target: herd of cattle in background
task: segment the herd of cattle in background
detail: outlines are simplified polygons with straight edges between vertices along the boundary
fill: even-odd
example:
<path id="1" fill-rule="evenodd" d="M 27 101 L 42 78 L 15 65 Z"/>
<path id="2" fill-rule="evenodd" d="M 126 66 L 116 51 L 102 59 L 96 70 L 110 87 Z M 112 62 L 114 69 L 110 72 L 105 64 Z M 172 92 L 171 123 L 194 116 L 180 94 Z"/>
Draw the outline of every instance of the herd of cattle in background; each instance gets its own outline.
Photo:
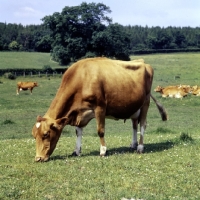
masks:
<path id="1" fill-rule="evenodd" d="M 187 96 L 188 94 L 192 94 L 198 96 L 200 96 L 200 87 L 196 85 L 195 86 L 185 85 L 176 85 L 174 86 L 168 86 L 164 87 L 158 86 L 153 90 L 156 92 L 157 92 L 161 93 L 162 97 L 180 98 L 182 99 L 182 98 Z"/>
<path id="2" fill-rule="evenodd" d="M 186 97 L 188 94 L 192 94 L 198 96 L 200 96 L 200 86 L 194 85 L 196 86 L 184 85 L 175 85 L 173 86 L 168 86 L 164 87 L 158 86 L 153 90 L 156 92 L 157 92 L 161 93 L 162 97 L 180 98 Z M 17 85 L 17 94 L 19 94 L 19 91 L 22 90 L 30 90 L 30 91 L 32 95 L 32 92 L 33 88 L 38 86 L 38 83 L 36 82 L 18 82 Z"/>

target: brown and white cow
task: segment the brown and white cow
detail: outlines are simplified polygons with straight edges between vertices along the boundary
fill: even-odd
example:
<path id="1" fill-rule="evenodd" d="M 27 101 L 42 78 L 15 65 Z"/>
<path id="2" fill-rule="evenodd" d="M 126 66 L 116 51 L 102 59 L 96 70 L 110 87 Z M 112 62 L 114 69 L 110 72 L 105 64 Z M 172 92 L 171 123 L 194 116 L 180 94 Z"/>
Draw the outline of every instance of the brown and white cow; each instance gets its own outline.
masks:
<path id="1" fill-rule="evenodd" d="M 17 85 L 17 95 L 19 95 L 19 91 L 22 90 L 30 90 L 30 91 L 32 95 L 32 92 L 33 88 L 38 86 L 38 83 L 36 82 L 18 82 Z"/>
<path id="2" fill-rule="evenodd" d="M 83 129 L 91 119 L 96 118 L 97 127 L 97 131 L 100 138 L 100 155 L 103 156 L 106 154 L 106 145 L 104 137 L 105 131 L 105 118 L 107 117 L 115 119 L 131 119 L 133 127 L 133 135 L 131 147 L 141 153 L 143 152 L 144 147 L 143 143 L 147 112 L 150 104 L 150 97 L 154 100 L 160 112 L 163 121 L 167 119 L 167 115 L 164 109 L 151 94 L 151 89 L 153 77 L 153 70 L 151 66 L 143 62 L 143 60 L 127 61 L 112 60 L 105 58 L 91 58 L 81 60 L 72 65 L 65 73 L 63 76 L 62 81 L 57 93 L 45 115 L 43 117 L 39 116 L 32 130 L 32 134 L 36 140 L 36 154 L 35 161 L 47 161 L 54 150 L 64 127 L 67 125 L 75 126 L 77 138 L 76 147 L 73 154 L 80 155 L 81 143 Z M 137 127 L 139 122 L 140 124 L 140 135 L 139 146 L 137 142 Z"/>

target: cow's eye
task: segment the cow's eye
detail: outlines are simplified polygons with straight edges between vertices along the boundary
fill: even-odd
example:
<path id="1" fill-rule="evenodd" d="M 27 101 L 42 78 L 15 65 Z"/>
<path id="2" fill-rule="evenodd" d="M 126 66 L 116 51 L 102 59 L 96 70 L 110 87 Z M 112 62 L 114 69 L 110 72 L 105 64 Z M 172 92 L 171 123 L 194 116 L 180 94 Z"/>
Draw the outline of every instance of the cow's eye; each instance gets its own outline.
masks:
<path id="1" fill-rule="evenodd" d="M 49 131 L 48 131 L 44 133 L 43 136 L 44 139 L 48 137 L 49 137 L 50 133 Z"/>

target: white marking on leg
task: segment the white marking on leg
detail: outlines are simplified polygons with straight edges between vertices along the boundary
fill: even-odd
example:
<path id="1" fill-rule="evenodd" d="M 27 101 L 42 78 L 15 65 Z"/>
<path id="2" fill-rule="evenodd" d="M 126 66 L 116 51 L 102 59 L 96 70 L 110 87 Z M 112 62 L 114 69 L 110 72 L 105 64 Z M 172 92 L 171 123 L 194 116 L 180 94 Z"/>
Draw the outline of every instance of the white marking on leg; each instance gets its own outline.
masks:
<path id="1" fill-rule="evenodd" d="M 77 156 L 78 155 L 79 157 L 81 150 L 82 135 L 83 129 L 78 127 L 76 127 L 76 131 L 77 137 L 76 142 L 76 146 L 75 151 Z"/>
<path id="2" fill-rule="evenodd" d="M 140 142 L 137 148 L 137 152 L 140 153 L 142 153 L 144 150 L 144 144 L 143 146 L 144 139 L 144 135 L 145 127 L 144 126 L 146 125 L 142 125 L 140 128 Z"/>
<path id="3" fill-rule="evenodd" d="M 144 150 L 144 145 L 139 144 L 137 148 L 137 152 L 140 153 L 142 153 Z"/>
<path id="4" fill-rule="evenodd" d="M 100 149 L 100 156 L 105 156 L 107 148 L 105 147 L 107 146 L 102 146 L 101 144 Z"/>
<path id="5" fill-rule="evenodd" d="M 137 149 L 138 144 L 137 140 L 137 136 L 138 122 L 138 118 L 140 114 L 140 108 L 138 111 L 131 116 L 132 126 L 133 130 L 132 139 L 131 148 L 136 149 Z"/>

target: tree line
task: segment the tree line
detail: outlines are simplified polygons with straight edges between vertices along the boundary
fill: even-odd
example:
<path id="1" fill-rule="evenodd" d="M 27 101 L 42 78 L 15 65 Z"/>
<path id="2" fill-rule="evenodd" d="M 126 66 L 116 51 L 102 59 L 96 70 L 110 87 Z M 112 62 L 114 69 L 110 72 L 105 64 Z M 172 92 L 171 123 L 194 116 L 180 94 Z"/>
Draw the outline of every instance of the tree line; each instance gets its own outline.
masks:
<path id="1" fill-rule="evenodd" d="M 193 28 L 191 27 L 154 27 L 130 26 L 132 25 L 124 26 L 117 23 L 112 23 L 112 19 L 106 15 L 112 12 L 109 7 L 102 3 L 88 3 L 84 2 L 78 6 L 66 7 L 63 8 L 62 12 L 56 12 L 51 15 L 46 16 L 42 19 L 43 23 L 40 25 L 30 25 L 24 26 L 20 24 L 0 23 L 0 50 L 25 51 L 50 52 L 53 59 L 61 64 L 67 64 L 69 63 L 85 57 L 104 56 L 125 60 L 129 60 L 129 56 L 135 52 L 143 52 L 163 50 L 182 50 L 187 49 L 191 50 L 200 48 L 200 27 Z"/>

